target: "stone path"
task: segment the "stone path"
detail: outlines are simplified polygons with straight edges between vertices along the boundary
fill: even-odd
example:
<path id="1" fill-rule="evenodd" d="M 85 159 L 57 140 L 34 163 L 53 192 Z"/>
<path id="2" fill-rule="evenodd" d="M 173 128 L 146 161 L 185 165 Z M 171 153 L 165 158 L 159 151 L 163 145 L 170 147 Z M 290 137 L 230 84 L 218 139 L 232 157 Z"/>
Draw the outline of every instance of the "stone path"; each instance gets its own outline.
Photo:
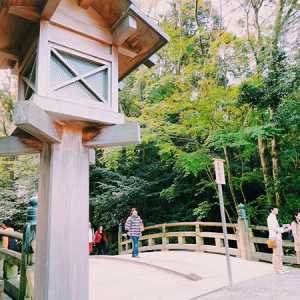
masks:
<path id="1" fill-rule="evenodd" d="M 131 299 L 134 294 L 134 299 L 147 300 L 157 300 L 161 299 L 172 300 L 198 299 L 200 297 L 207 297 L 203 299 L 223 299 L 223 295 L 218 298 L 208 298 L 213 297 L 214 293 L 224 293 L 229 292 L 225 289 L 229 284 L 226 260 L 226 256 L 213 254 L 182 251 L 168 251 L 164 252 L 157 252 L 141 253 L 139 258 L 132 258 L 131 255 L 113 256 L 91 256 L 89 261 L 90 267 L 90 293 L 89 300 L 98 300 Z M 276 280 L 288 275 L 279 275 L 273 274 L 272 265 L 268 263 L 256 262 L 243 260 L 239 258 L 232 257 L 230 258 L 232 269 L 234 288 L 227 296 L 231 299 L 235 299 L 230 295 L 238 289 L 244 291 L 237 284 L 270 276 Z M 242 298 L 240 294 L 236 299 L 249 299 L 247 298 Z M 215 291 L 223 288 L 223 290 L 216 292 Z"/>

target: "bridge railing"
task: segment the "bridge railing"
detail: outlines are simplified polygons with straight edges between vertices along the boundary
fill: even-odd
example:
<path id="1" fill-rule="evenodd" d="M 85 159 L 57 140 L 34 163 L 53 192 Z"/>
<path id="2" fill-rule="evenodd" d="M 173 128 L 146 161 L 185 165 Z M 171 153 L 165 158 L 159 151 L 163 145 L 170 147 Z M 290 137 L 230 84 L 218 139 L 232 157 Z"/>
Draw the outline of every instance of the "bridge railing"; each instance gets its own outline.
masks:
<path id="1" fill-rule="evenodd" d="M 139 240 L 139 251 L 143 252 L 147 251 L 164 250 L 179 250 L 204 251 L 214 253 L 221 253 L 225 254 L 224 241 L 224 236 L 222 232 L 222 223 L 214 222 L 186 222 L 182 223 L 178 223 L 162 224 L 145 227 L 143 235 Z M 229 243 L 229 250 L 231 255 L 237 256 L 241 256 L 241 251 L 239 245 L 239 238 L 237 232 L 237 224 L 227 224 L 227 228 Z M 132 240 L 123 238 L 120 232 L 119 254 L 126 254 L 132 252 Z M 159 232 L 153 233 L 153 231 L 161 231 Z M 212 232 L 212 227 L 215 230 Z"/>
<path id="2" fill-rule="evenodd" d="M 27 221 L 23 233 L 6 231 L 7 230 L 0 230 L 0 278 L 4 283 L 4 291 L 17 300 L 33 300 L 34 274 L 35 250 L 36 223 L 37 203 L 37 197 L 30 199 L 29 203 L 32 207 L 28 208 Z M 22 249 L 21 253 L 3 248 L 3 236 L 14 238 L 22 242 Z"/>
<path id="3" fill-rule="evenodd" d="M 156 251 L 179 250 L 199 251 L 223 254 L 225 253 L 224 236 L 222 229 L 222 223 L 210 222 L 187 222 L 183 223 L 178 223 L 162 224 L 146 227 L 142 237 L 139 240 L 139 252 Z M 245 213 L 237 222 L 237 224 L 226 224 L 229 243 L 229 249 L 230 255 L 240 257 L 247 260 L 264 261 L 272 262 L 272 249 L 267 248 L 268 232 L 268 227 L 264 226 L 253 226 L 248 224 Z M 284 249 L 283 262 L 297 264 L 297 258 L 293 252 L 294 248 L 294 243 L 287 239 L 283 239 L 283 247 Z M 119 232 L 119 254 L 128 254 L 132 252 L 132 240 L 127 238 L 122 237 L 122 232 Z M 283 234 L 283 238 L 288 236 Z"/>
<path id="4" fill-rule="evenodd" d="M 21 253 L 11 250 L 2 248 L 3 246 L 3 236 L 14 238 L 22 242 L 23 236 L 20 232 L 7 232 L 4 230 L 0 230 L 0 280 L 4 280 L 4 291 L 10 294 L 16 299 L 18 299 L 19 293 L 19 285 L 18 270 L 21 265 Z"/>

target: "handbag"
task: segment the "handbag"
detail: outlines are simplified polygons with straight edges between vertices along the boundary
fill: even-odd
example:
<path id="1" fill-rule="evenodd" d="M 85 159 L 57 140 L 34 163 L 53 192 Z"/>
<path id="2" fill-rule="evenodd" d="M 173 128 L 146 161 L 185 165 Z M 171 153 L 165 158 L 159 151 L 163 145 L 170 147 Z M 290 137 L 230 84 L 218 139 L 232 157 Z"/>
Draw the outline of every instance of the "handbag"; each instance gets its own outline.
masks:
<path id="1" fill-rule="evenodd" d="M 140 222 L 140 229 L 142 233 L 144 230 L 144 226 L 143 222 Z"/>
<path id="2" fill-rule="evenodd" d="M 267 242 L 268 248 L 276 248 L 276 240 L 268 240 Z"/>

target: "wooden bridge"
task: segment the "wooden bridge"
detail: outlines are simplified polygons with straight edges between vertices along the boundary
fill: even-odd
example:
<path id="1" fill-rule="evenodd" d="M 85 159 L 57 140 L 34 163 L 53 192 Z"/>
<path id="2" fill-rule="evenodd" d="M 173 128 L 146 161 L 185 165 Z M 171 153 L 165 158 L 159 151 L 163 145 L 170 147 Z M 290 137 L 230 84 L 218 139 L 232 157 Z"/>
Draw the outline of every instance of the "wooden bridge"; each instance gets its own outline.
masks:
<path id="1" fill-rule="evenodd" d="M 221 254 L 225 254 L 224 237 L 222 230 L 222 223 L 212 222 L 187 222 L 183 223 L 177 223 L 163 224 L 146 227 L 139 241 L 139 252 L 174 250 L 186 250 L 190 251 L 214 253 Z M 240 257 L 247 260 L 272 262 L 272 250 L 267 248 L 268 232 L 268 227 L 264 226 L 246 226 L 245 220 L 239 219 L 237 224 L 227 224 L 227 234 L 229 242 L 229 250 L 231 256 Z M 123 238 L 121 231 L 119 234 L 119 254 L 128 254 L 132 252 L 132 240 Z M 286 252 L 283 257 L 283 262 L 287 263 L 296 264 L 297 262 L 296 256 Z M 294 244 L 289 240 L 283 240 L 283 246 L 294 248 Z"/>
<path id="2" fill-rule="evenodd" d="M 189 253 L 193 252 L 198 253 L 225 254 L 224 240 L 224 236 L 222 232 L 222 224 L 213 222 L 188 222 L 186 223 L 179 223 L 163 224 L 146 227 L 142 237 L 140 239 L 140 252 L 148 252 L 141 258 L 146 258 L 146 260 L 139 260 L 138 263 L 154 266 L 160 269 L 164 269 L 189 278 L 189 275 L 168 265 L 166 256 L 162 256 L 164 260 L 154 260 L 153 255 L 158 252 L 165 253 L 169 250 L 177 250 L 175 255 L 184 257 L 185 253 Z M 35 237 L 36 227 L 36 209 L 37 203 L 34 199 L 29 202 L 32 206 L 29 210 L 26 226 L 24 227 L 23 234 L 16 232 L 7 232 L 4 230 L 0 230 L 0 247 L 2 246 L 2 237 L 6 236 L 15 238 L 22 242 L 22 249 L 21 253 L 6 249 L 0 248 L 0 282 L 4 283 L 4 290 L 12 299 L 25 300 L 29 300 L 33 299 L 34 282 L 34 270 L 36 243 Z M 272 253 L 267 247 L 268 228 L 261 226 L 246 226 L 245 220 L 239 219 L 237 224 L 227 224 L 227 229 L 231 257 L 243 258 L 239 261 L 259 261 L 272 262 Z M 114 264 L 118 263 L 118 269 L 120 265 L 120 261 L 124 262 L 124 259 L 134 264 L 138 260 L 132 261 L 129 255 L 132 250 L 132 241 L 122 237 L 122 232 L 119 232 L 119 256 L 107 257 L 98 257 L 92 256 L 89 260 L 102 259 L 102 265 L 105 258 L 105 263 Z M 296 263 L 296 256 L 285 253 L 282 260 L 286 263 Z M 283 246 L 294 248 L 294 246 L 292 242 L 284 239 Z M 90 286 L 97 283 L 94 282 L 98 275 L 94 274 L 94 278 L 90 278 Z M 1 295 L 1 285 L 0 288 L 0 299 L 2 300 Z M 100 272 L 97 268 L 95 272 Z M 181 250 L 186 252 L 177 252 Z M 224 255 L 218 257 L 224 257 Z"/>

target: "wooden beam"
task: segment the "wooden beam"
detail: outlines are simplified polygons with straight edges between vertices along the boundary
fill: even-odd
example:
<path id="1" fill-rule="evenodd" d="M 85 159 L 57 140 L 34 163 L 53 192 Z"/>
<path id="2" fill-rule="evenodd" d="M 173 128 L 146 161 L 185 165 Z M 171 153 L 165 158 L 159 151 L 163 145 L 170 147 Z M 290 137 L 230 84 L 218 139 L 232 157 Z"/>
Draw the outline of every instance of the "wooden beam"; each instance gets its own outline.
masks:
<path id="1" fill-rule="evenodd" d="M 41 17 L 47 20 L 51 20 L 50 19 L 56 10 L 61 1 L 62 0 L 44 0 L 42 4 L 41 11 Z"/>
<path id="2" fill-rule="evenodd" d="M 124 115 L 120 113 L 113 112 L 102 108 L 101 104 L 104 106 L 102 103 L 94 101 L 86 101 L 82 100 L 81 103 L 73 102 L 68 96 L 68 101 L 61 99 L 47 97 L 43 97 L 39 95 L 34 94 L 32 97 L 34 103 L 46 111 L 51 115 L 52 119 L 60 122 L 81 120 L 86 121 L 93 122 L 110 125 L 115 124 L 124 124 Z"/>
<path id="3" fill-rule="evenodd" d="M 79 0 L 78 3 L 79 6 L 85 9 L 89 9 L 87 8 L 92 4 L 93 0 Z"/>
<path id="4" fill-rule="evenodd" d="M 149 68 L 153 67 L 157 62 L 159 58 L 159 57 L 156 53 L 150 57 L 145 61 L 144 60 L 144 65 L 148 67 Z"/>
<path id="5" fill-rule="evenodd" d="M 27 6 L 17 6 L 11 5 L 9 9 L 9 13 L 20 17 L 31 21 L 35 22 L 39 21 L 40 17 L 40 13 L 38 9 L 39 8 Z"/>
<path id="6" fill-rule="evenodd" d="M 120 81 L 118 84 L 118 89 L 119 91 L 123 90 L 123 89 L 126 85 L 127 84 L 123 81 Z"/>
<path id="7" fill-rule="evenodd" d="M 122 125 L 105 126 L 101 127 L 99 133 L 93 140 L 83 143 L 83 146 L 90 148 L 98 148 L 118 146 L 135 145 L 141 143 L 140 136 L 140 129 L 139 124 L 120 124 Z"/>
<path id="8" fill-rule="evenodd" d="M 14 120 L 14 124 L 19 128 L 25 131 L 39 139 L 44 142 L 55 143 L 62 141 L 57 134 L 56 130 L 50 117 L 46 112 L 31 101 L 21 101 L 16 103 L 15 109 Z"/>
<path id="9" fill-rule="evenodd" d="M 42 142 L 37 139 L 33 137 L 28 135 L 28 136 L 17 137 L 15 136 L 4 137 L 0 138 L 0 157 L 13 156 L 21 155 L 38 153 L 41 151 L 42 147 Z"/>
<path id="10" fill-rule="evenodd" d="M 120 21 L 122 22 L 118 24 L 116 28 L 115 25 L 112 30 L 112 38 L 113 42 L 112 43 L 117 46 L 119 46 L 123 44 L 126 40 L 137 28 L 137 22 L 131 15 L 127 15 L 124 20 Z"/>
<path id="11" fill-rule="evenodd" d="M 19 49 L 1 49 L 0 52 L 0 57 L 2 57 L 16 61 L 20 60 L 19 59 L 20 52 Z"/>
<path id="12" fill-rule="evenodd" d="M 89 159 L 89 165 L 94 165 L 95 163 L 95 158 L 96 160 L 95 155 L 95 150 L 93 149 L 89 149 L 88 155 Z"/>
<path id="13" fill-rule="evenodd" d="M 130 47 L 123 47 L 126 45 L 124 44 L 120 47 L 118 47 L 118 52 L 123 55 L 127 56 L 131 58 L 133 58 L 137 56 L 137 53 L 133 51 Z"/>

